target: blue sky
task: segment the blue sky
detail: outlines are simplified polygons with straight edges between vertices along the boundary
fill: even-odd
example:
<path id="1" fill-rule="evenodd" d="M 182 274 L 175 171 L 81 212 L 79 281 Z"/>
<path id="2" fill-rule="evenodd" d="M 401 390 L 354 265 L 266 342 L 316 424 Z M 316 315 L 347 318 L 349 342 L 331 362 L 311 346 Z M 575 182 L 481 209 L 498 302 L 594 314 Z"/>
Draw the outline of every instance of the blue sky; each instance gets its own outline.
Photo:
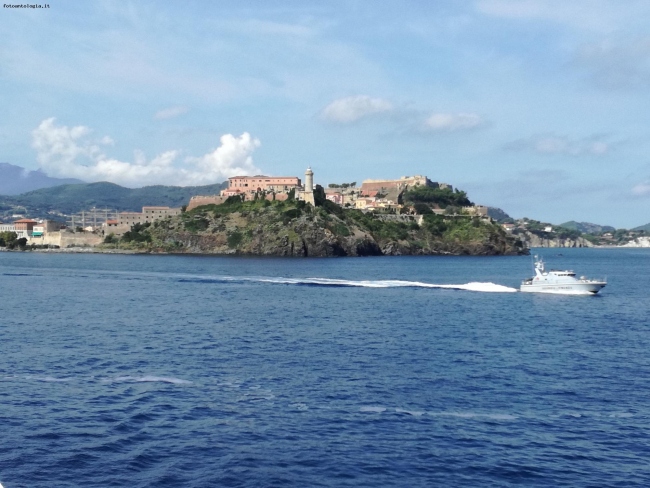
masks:
<path id="1" fill-rule="evenodd" d="M 532 0 L 420 1 L 150 2 L 50 1 L 50 9 L 0 9 L 0 160 L 32 169 L 42 167 L 49 175 L 112 182 L 132 187 L 154 184 L 210 184 L 240 173 L 299 175 L 311 164 L 318 184 L 418 174 L 467 190 L 473 202 L 501 207 L 515 217 L 525 216 L 555 223 L 578 220 L 629 228 L 650 222 L 650 2 Z"/>

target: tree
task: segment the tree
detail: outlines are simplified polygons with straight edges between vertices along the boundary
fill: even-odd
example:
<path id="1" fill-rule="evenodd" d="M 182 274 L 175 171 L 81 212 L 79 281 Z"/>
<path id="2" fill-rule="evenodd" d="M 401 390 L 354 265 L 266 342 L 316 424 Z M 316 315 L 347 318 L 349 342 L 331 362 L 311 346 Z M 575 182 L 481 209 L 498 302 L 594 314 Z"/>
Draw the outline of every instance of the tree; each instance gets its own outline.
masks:
<path id="1" fill-rule="evenodd" d="M 467 198 L 467 194 L 463 191 L 457 190 L 453 191 L 448 188 L 434 188 L 423 186 L 417 186 L 403 193 L 403 198 L 405 202 L 417 202 L 437 204 L 441 209 L 448 205 L 452 205 L 458 207 L 471 206 L 472 202 Z"/>
<path id="2" fill-rule="evenodd" d="M 314 196 L 315 206 L 322 206 L 327 201 L 326 197 L 325 192 L 322 186 L 317 184 L 315 187 L 313 192 Z"/>
<path id="3" fill-rule="evenodd" d="M 9 247 L 13 248 L 18 238 L 17 234 L 12 231 L 5 231 L 0 233 L 0 247 Z"/>
<path id="4" fill-rule="evenodd" d="M 417 214 L 421 215 L 432 214 L 433 212 L 429 206 L 428 204 L 418 202 L 418 203 L 413 204 L 413 208 L 414 208 Z"/>

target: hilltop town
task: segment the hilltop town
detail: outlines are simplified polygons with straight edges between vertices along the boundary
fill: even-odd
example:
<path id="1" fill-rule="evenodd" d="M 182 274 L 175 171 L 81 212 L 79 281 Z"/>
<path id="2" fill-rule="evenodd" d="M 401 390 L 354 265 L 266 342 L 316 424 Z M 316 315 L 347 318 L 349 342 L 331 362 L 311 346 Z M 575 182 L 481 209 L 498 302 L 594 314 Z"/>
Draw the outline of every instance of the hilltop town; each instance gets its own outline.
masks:
<path id="1" fill-rule="evenodd" d="M 366 179 L 358 187 L 356 182 L 330 184 L 325 188 L 314 184 L 314 172 L 308 167 L 303 178 L 295 176 L 235 176 L 228 179 L 227 187 L 214 194 L 192 195 L 184 206 L 176 207 L 156 205 L 143 206 L 141 212 L 92 208 L 68 215 L 59 214 L 57 219 L 32 219 L 22 214 L 12 223 L 0 224 L 0 246 L 27 248 L 76 248 L 145 247 L 151 240 L 143 239 L 139 232 L 153 224 L 156 229 L 160 222 L 186 218 L 204 209 L 225 206 L 232 208 L 233 202 L 268 202 L 276 204 L 294 202 L 313 207 L 326 205 L 338 217 L 362 214 L 380 222 L 407 227 L 412 231 L 434 221 L 453 227 L 470 220 L 481 225 L 498 227 L 511 243 L 520 242 L 522 247 L 591 247 L 599 245 L 636 245 L 640 247 L 650 246 L 645 230 L 620 232 L 608 227 L 599 233 L 585 233 L 568 225 L 556 226 L 528 219 L 514 220 L 501 211 L 472 203 L 465 193 L 446 183 L 433 181 L 424 175 L 405 176 L 395 179 Z M 389 254 L 401 246 L 400 253 L 429 253 L 435 251 L 425 246 L 406 246 L 397 239 L 386 244 L 389 248 L 376 252 Z M 365 238 L 380 241 L 369 229 L 358 229 Z M 325 201 L 318 205 L 319 196 Z M 402 234 L 404 243 L 409 240 Z M 60 217 L 66 218 L 66 222 L 61 222 Z"/>

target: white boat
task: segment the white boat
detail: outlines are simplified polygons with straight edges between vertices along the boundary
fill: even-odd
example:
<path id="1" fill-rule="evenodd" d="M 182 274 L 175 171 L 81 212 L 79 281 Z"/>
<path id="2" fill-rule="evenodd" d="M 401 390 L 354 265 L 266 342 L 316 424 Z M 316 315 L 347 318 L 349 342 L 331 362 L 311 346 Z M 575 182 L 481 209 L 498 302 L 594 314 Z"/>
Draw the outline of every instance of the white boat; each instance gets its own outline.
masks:
<path id="1" fill-rule="evenodd" d="M 570 270 L 546 270 L 543 260 L 539 257 L 535 255 L 534 266 L 535 276 L 522 281 L 520 288 L 521 292 L 549 293 L 560 294 L 582 294 L 586 295 L 598 293 L 607 283 L 605 279 L 589 279 L 584 276 L 576 278 L 576 273 Z"/>

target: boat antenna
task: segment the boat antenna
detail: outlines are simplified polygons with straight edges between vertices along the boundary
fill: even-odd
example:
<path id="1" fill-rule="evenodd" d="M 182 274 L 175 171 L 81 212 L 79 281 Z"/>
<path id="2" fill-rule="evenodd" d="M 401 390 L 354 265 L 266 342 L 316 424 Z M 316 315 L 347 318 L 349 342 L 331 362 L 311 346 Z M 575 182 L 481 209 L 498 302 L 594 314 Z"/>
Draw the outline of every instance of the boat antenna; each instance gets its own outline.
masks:
<path id="1" fill-rule="evenodd" d="M 535 269 L 535 260 L 537 257 L 537 255 L 535 255 L 531 254 L 531 259 L 532 273 L 533 277 L 536 276 Z"/>

